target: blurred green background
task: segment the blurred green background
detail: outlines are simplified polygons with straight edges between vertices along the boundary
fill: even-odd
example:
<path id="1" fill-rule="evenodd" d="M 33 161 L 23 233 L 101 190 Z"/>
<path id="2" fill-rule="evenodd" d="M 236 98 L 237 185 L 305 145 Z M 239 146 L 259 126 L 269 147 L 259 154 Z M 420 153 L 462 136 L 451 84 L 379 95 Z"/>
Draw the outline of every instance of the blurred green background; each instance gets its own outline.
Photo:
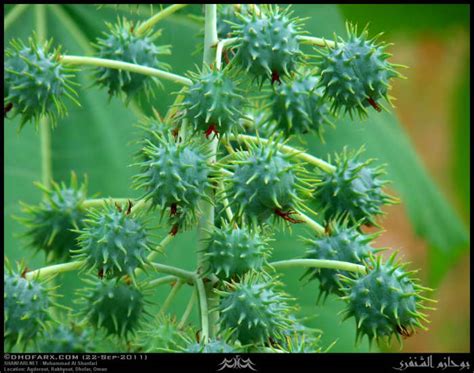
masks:
<path id="1" fill-rule="evenodd" d="M 307 137 L 307 147 L 312 153 L 323 157 L 348 145 L 353 148 L 366 144 L 367 154 L 387 164 L 392 192 L 401 198 L 402 204 L 387 208 L 381 223 L 385 231 L 376 244 L 399 249 L 414 268 L 421 268 L 420 275 L 423 282 L 436 289 L 433 297 L 439 300 L 436 311 L 430 313 L 430 332 L 419 332 L 405 341 L 403 351 L 420 352 L 466 352 L 470 350 L 469 247 L 469 121 L 470 117 L 469 64 L 469 5 L 293 5 L 295 15 L 308 18 L 305 29 L 312 35 L 332 38 L 333 32 L 345 37 L 345 19 L 363 25 L 369 22 L 371 36 L 384 31 L 383 40 L 394 43 L 392 61 L 409 66 L 403 73 L 408 79 L 395 81 L 392 96 L 397 97 L 396 108 L 389 113 L 375 113 L 363 122 L 341 118 L 336 121 L 337 129 L 328 130 L 324 146 L 317 138 Z M 88 174 L 90 193 L 106 197 L 137 197 L 138 193 L 130 188 L 131 178 L 136 170 L 130 167 L 136 148 L 133 142 L 138 132 L 133 126 L 138 120 L 134 113 L 116 98 L 109 101 L 106 92 L 93 85 L 92 70 L 83 70 L 78 76 L 81 107 L 69 105 L 69 114 L 51 134 L 54 179 L 68 181 L 72 169 L 79 175 Z M 39 134 L 29 124 L 18 134 L 18 120 L 6 120 L 4 127 L 5 150 L 4 199 L 5 255 L 13 261 L 24 258 L 31 269 L 45 265 L 42 254 L 34 255 L 17 235 L 24 230 L 11 216 L 20 215 L 19 202 L 38 203 L 42 195 L 32 184 L 41 178 Z M 89 41 L 94 41 L 105 28 L 104 22 L 114 22 L 119 15 L 142 21 L 159 7 L 128 6 L 62 5 L 47 7 L 47 32 L 68 54 L 91 55 Z M 342 323 L 336 313 L 343 308 L 339 300 L 330 297 L 324 305 L 316 305 L 317 284 L 302 285 L 298 280 L 302 271 L 288 270 L 282 273 L 285 289 L 298 300 L 301 316 L 311 316 L 309 324 L 324 331 L 322 341 L 323 347 L 337 341 L 331 352 L 368 351 L 366 342 L 354 348 L 355 331 L 352 319 Z M 177 74 L 183 74 L 201 63 L 201 55 L 191 55 L 199 41 L 200 23 L 189 14 L 202 15 L 202 5 L 192 5 L 160 23 L 164 35 L 156 42 L 172 45 L 173 54 L 163 58 Z M 177 236 L 160 261 L 191 269 L 195 266 L 196 231 Z M 301 256 L 305 249 L 296 237 L 310 233 L 297 225 L 292 234 L 278 233 L 273 256 L 276 260 Z M 28 6 L 5 30 L 4 43 L 13 38 L 26 39 L 35 30 L 34 6 Z M 175 98 L 170 93 L 178 90 L 178 86 L 166 83 L 151 103 L 163 114 Z M 60 276 L 62 294 L 71 294 L 78 285 L 76 273 Z M 182 314 L 190 293 L 190 288 L 184 288 L 170 309 L 172 313 Z M 153 295 L 159 304 L 165 299 L 168 289 L 160 286 Z M 13 6 L 4 7 L 7 20 Z M 72 306 L 70 295 L 63 302 Z M 197 323 L 197 310 L 191 315 Z"/>

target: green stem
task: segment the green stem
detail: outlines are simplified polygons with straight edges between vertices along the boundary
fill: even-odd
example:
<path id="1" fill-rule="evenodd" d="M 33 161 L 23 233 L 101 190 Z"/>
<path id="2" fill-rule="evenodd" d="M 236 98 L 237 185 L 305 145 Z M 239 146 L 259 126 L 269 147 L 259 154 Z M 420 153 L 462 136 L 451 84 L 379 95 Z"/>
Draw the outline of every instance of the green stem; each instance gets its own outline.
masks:
<path id="1" fill-rule="evenodd" d="M 179 290 L 180 290 L 184 283 L 180 278 L 174 285 L 172 289 L 162 306 L 159 312 L 159 313 L 163 314 L 165 313 L 176 296 Z"/>
<path id="2" fill-rule="evenodd" d="M 331 260 L 309 259 L 291 259 L 287 260 L 277 261 L 269 263 L 270 266 L 276 269 L 299 268 L 303 267 L 318 268 L 323 268 L 346 271 L 355 272 L 365 274 L 367 269 L 364 266 L 352 263 L 341 261 Z"/>
<path id="3" fill-rule="evenodd" d="M 298 39 L 302 42 L 306 44 L 314 45 L 322 47 L 326 47 L 333 48 L 336 46 L 336 42 L 328 40 L 321 38 L 309 36 L 298 36 Z"/>
<path id="4" fill-rule="evenodd" d="M 183 269 L 172 266 L 162 264 L 158 263 L 151 263 L 151 265 L 156 271 L 167 274 L 173 275 L 188 281 L 194 281 L 196 277 L 196 273 L 188 271 Z"/>
<path id="5" fill-rule="evenodd" d="M 217 27 L 217 4 L 205 4 L 205 25 L 204 44 L 203 65 L 210 65 L 215 61 L 216 55 L 216 50 L 214 47 L 218 44 Z M 205 303 L 206 308 L 204 311 L 201 307 L 201 320 L 211 324 L 210 330 L 205 332 L 209 325 L 201 325 L 207 341 L 207 336 L 214 338 L 217 332 L 217 328 L 219 315 L 217 310 L 208 315 L 208 306 L 216 310 L 219 299 L 213 291 L 213 284 L 209 281 L 205 287 L 205 302 L 201 299 L 203 295 L 201 291 L 199 295 L 201 300 L 199 304 L 203 305 Z M 214 225 L 214 205 L 204 200 L 201 204 L 202 215 L 198 227 L 198 232 L 201 243 L 203 246 L 208 234 L 207 232 L 212 232 Z M 215 138 L 208 142 L 209 151 L 211 155 L 209 161 L 215 164 L 218 145 L 218 138 Z M 198 267 L 197 272 L 200 273 L 205 267 L 205 258 L 201 250 L 198 254 Z M 214 196 L 215 190 L 211 187 L 209 194 Z"/>
<path id="6" fill-rule="evenodd" d="M 160 278 L 152 280 L 147 283 L 147 287 L 151 287 L 150 288 L 159 286 L 159 285 L 172 282 L 175 281 L 179 280 L 178 279 L 176 276 L 170 275 L 168 276 L 164 276 Z"/>
<path id="7" fill-rule="evenodd" d="M 208 299 L 206 294 L 206 290 L 203 283 L 202 279 L 196 278 L 195 280 L 197 292 L 199 300 L 201 320 L 201 327 L 202 331 L 201 338 L 204 343 L 208 343 L 209 333 L 209 320 L 208 303 Z"/>
<path id="8" fill-rule="evenodd" d="M 332 173 L 336 171 L 336 167 L 327 162 L 309 154 L 302 151 L 289 146 L 288 145 L 278 144 L 278 148 L 283 151 L 289 154 L 293 154 L 303 160 L 329 173 Z M 234 135 L 230 134 L 232 135 L 228 135 L 229 140 L 242 141 L 246 141 L 251 143 L 260 144 L 267 144 L 270 140 L 263 138 L 247 135 Z"/>
<path id="9" fill-rule="evenodd" d="M 217 4 L 205 4 L 205 26 L 204 44 L 203 65 L 211 65 L 215 61 L 216 55 L 216 49 L 213 47 L 217 46 L 218 41 L 217 28 Z"/>
<path id="10" fill-rule="evenodd" d="M 42 176 L 43 185 L 49 190 L 53 176 L 52 169 L 51 140 L 51 132 L 48 119 L 44 117 L 39 120 L 40 134 L 41 164 Z M 43 4 L 37 4 L 35 7 L 36 28 L 38 41 L 42 43 L 46 40 L 47 36 L 45 5 Z"/>
<path id="11" fill-rule="evenodd" d="M 224 39 L 218 42 L 216 50 L 216 67 L 219 71 L 221 69 L 222 61 L 222 57 L 224 49 L 227 45 L 234 43 L 240 39 L 238 38 L 231 38 L 227 39 Z"/>
<path id="12" fill-rule="evenodd" d="M 192 85 L 192 81 L 185 77 L 154 68 L 121 61 L 91 57 L 67 55 L 62 55 L 61 60 L 62 64 L 88 66 L 93 66 L 109 68 L 128 71 L 171 81 L 175 83 L 188 86 Z"/>
<path id="13" fill-rule="evenodd" d="M 157 246 L 154 251 L 151 252 L 147 257 L 147 262 L 151 262 L 155 259 L 158 254 L 163 253 L 164 249 L 172 240 L 175 236 L 168 234 Z M 135 270 L 135 274 L 136 276 L 140 275 L 143 271 L 142 269 L 138 268 L 136 269 Z"/>
<path id="14" fill-rule="evenodd" d="M 165 18 L 171 15 L 177 11 L 187 6 L 189 4 L 174 4 L 170 6 L 169 6 L 150 18 L 146 21 L 144 22 L 137 28 L 136 33 L 137 35 L 141 35 L 147 31 L 160 21 Z"/>
<path id="15" fill-rule="evenodd" d="M 43 267 L 33 271 L 26 273 L 25 278 L 28 280 L 36 279 L 40 279 L 45 277 L 54 275 L 60 273 L 72 271 L 80 269 L 84 262 L 85 261 L 75 261 L 71 262 L 59 264 Z"/>
<path id="16" fill-rule="evenodd" d="M 195 301 L 196 296 L 196 292 L 193 288 L 193 291 L 187 305 L 182 317 L 178 325 L 178 329 L 182 329 L 187 321 L 192 311 Z"/>
<path id="17" fill-rule="evenodd" d="M 113 203 L 118 203 L 119 205 L 123 205 L 127 203 L 130 199 L 122 198 L 100 198 L 96 199 L 87 199 L 82 203 L 82 207 L 86 209 L 99 208 L 104 206 L 108 203 L 112 202 Z"/>
<path id="18" fill-rule="evenodd" d="M 321 235 L 325 234 L 325 228 L 315 221 L 303 213 L 299 211 L 297 211 L 298 214 L 301 219 L 312 229 L 319 235 Z"/>
<path id="19" fill-rule="evenodd" d="M 133 202 L 133 198 L 99 198 L 95 199 L 86 199 L 82 204 L 82 208 L 87 209 L 100 208 L 104 206 L 108 203 L 118 204 L 123 207 L 126 207 L 129 202 Z M 144 199 L 140 199 L 132 205 L 131 212 L 132 214 L 149 207 L 150 203 Z"/>
<path id="20" fill-rule="evenodd" d="M 20 15 L 24 13 L 24 11 L 28 8 L 29 4 L 16 4 L 12 9 L 5 17 L 4 20 L 4 32 L 6 32 L 9 27 L 16 21 Z"/>
<path id="21" fill-rule="evenodd" d="M 164 248 L 172 241 L 175 236 L 168 234 L 157 246 L 153 252 L 148 255 L 147 260 L 150 261 L 154 260 L 158 254 L 163 252 Z"/>

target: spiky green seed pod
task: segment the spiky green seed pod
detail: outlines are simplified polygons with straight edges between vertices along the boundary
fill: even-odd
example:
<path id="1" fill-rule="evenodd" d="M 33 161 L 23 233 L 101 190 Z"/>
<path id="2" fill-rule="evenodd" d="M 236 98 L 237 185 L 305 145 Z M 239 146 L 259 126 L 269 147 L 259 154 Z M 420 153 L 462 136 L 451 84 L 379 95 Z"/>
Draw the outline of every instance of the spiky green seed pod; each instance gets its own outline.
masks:
<path id="1" fill-rule="evenodd" d="M 193 129 L 197 131 L 204 131 L 208 138 L 211 133 L 224 134 L 236 131 L 240 126 L 239 120 L 243 115 L 243 110 L 246 102 L 243 96 L 235 73 L 228 69 L 218 70 L 212 70 L 206 65 L 200 73 L 190 73 L 190 78 L 194 81 L 193 85 L 189 87 L 185 94 L 185 97 L 181 105 L 183 109 L 181 118 L 185 119 L 191 124 Z"/>
<path id="2" fill-rule="evenodd" d="M 276 352 L 291 353 L 314 353 L 321 352 L 320 340 L 322 336 L 321 330 L 307 327 L 302 324 L 293 316 L 289 318 L 292 320 L 292 324 L 290 328 L 284 331 L 283 336 L 279 339 L 275 340 L 270 347 L 270 348 Z"/>
<path id="3" fill-rule="evenodd" d="M 226 175 L 225 181 L 226 187 L 225 194 L 229 197 L 231 206 L 235 206 L 235 217 L 238 222 L 246 221 L 254 226 L 261 225 L 272 216 L 278 219 L 282 218 L 290 222 L 297 222 L 290 216 L 297 211 L 306 209 L 303 201 L 311 195 L 312 191 L 305 186 L 310 180 L 305 169 L 295 156 L 278 151 L 278 143 L 276 139 L 265 144 L 248 144 L 249 152 L 238 152 L 234 160 L 230 161 L 229 166 L 234 172 L 231 176 Z"/>
<path id="4" fill-rule="evenodd" d="M 46 283 L 35 280 L 27 280 L 20 275 L 20 273 L 13 271 L 7 264 L 4 268 L 4 344 L 10 348 L 16 345 L 25 345 L 31 341 L 36 341 L 40 334 L 47 329 L 47 325 L 52 319 L 50 313 L 50 307 L 54 305 L 52 298 L 51 289 L 47 287 Z"/>
<path id="5" fill-rule="evenodd" d="M 107 30 L 104 37 L 97 40 L 96 47 L 100 58 L 115 60 L 163 70 L 168 70 L 168 65 L 160 61 L 161 56 L 171 53 L 168 46 L 158 46 L 154 44 L 153 40 L 160 35 L 160 32 L 154 33 L 151 29 L 141 35 L 136 35 L 135 30 L 139 27 L 125 19 L 115 24 L 107 23 Z M 141 91 L 148 95 L 152 94 L 153 83 L 158 83 L 157 78 L 122 70 L 99 67 L 96 71 L 96 81 L 99 85 L 107 88 L 110 96 L 117 96 L 124 93 L 128 101 L 135 95 Z"/>
<path id="6" fill-rule="evenodd" d="M 63 324 L 59 324 L 54 329 L 47 331 L 38 344 L 38 351 L 46 353 L 56 353 L 91 352 L 95 349 L 91 339 L 92 334 L 92 330 L 88 329 L 83 330 L 75 326 L 67 326 Z"/>
<path id="7" fill-rule="evenodd" d="M 192 334 L 188 327 L 179 328 L 175 318 L 161 313 L 156 316 L 146 328 L 137 332 L 137 347 L 142 348 L 144 352 L 150 353 L 161 352 L 172 352 L 181 351 L 188 342 L 183 337 L 183 335 Z"/>
<path id="8" fill-rule="evenodd" d="M 79 105 L 76 92 L 72 86 L 76 84 L 71 81 L 73 70 L 66 67 L 60 63 L 60 49 L 52 49 L 52 39 L 42 44 L 38 42 L 35 37 L 30 37 L 27 45 L 19 40 L 12 40 L 9 48 L 5 51 L 4 70 L 4 107 L 10 106 L 12 110 L 10 112 L 21 117 L 20 129 L 29 121 L 33 120 L 37 126 L 40 117 L 48 117 L 51 121 L 54 126 L 58 117 L 62 117 L 68 112 L 63 98 L 68 98 Z"/>
<path id="9" fill-rule="evenodd" d="M 265 343 L 270 338 L 278 338 L 283 334 L 284 330 L 288 329 L 290 322 L 288 317 L 291 307 L 287 304 L 288 298 L 285 294 L 276 289 L 276 283 L 268 278 L 253 273 L 245 276 L 237 282 L 227 283 L 228 291 L 214 290 L 221 296 L 220 300 L 219 309 L 221 320 L 220 326 L 222 330 L 229 329 L 233 329 L 232 340 L 238 340 L 243 344 Z"/>
<path id="10" fill-rule="evenodd" d="M 296 70 L 297 65 L 304 60 L 299 45 L 298 37 L 301 33 L 301 20 L 291 17 L 291 12 L 286 8 L 282 10 L 277 6 L 262 7 L 262 8 L 259 15 L 255 12 L 238 15 L 240 22 L 233 25 L 233 35 L 239 38 L 239 42 L 236 46 L 237 52 L 236 59 L 238 64 L 246 71 L 250 73 L 260 82 L 266 79 L 272 80 L 270 82 L 280 81 L 280 77 L 289 75 Z"/>
<path id="11" fill-rule="evenodd" d="M 205 144 L 199 144 L 190 141 L 177 143 L 172 136 L 165 137 L 156 132 L 152 135 L 160 144 L 156 145 L 150 141 L 145 141 L 146 145 L 142 150 L 146 159 L 137 164 L 143 171 L 134 177 L 134 187 L 144 189 L 144 199 L 151 202 L 151 206 L 159 208 L 163 216 L 165 209 L 169 209 L 170 219 L 172 224 L 186 225 L 197 218 L 196 214 L 199 210 L 198 204 L 201 199 L 210 200 L 205 191 L 210 187 L 209 177 L 213 167 L 208 163 L 209 152 Z"/>
<path id="12" fill-rule="evenodd" d="M 382 43 L 376 44 L 375 41 L 379 35 L 371 39 L 368 38 L 367 27 L 357 36 L 357 28 L 349 24 L 345 25 L 347 29 L 347 40 L 340 39 L 334 48 L 319 48 L 321 55 L 318 65 L 321 72 L 321 78 L 319 84 L 325 91 L 325 95 L 332 99 L 332 109 L 336 114 L 343 110 L 351 115 L 355 112 L 363 117 L 368 115 L 366 107 L 371 106 L 380 111 L 380 100 L 384 99 L 389 100 L 388 93 L 391 79 L 402 75 L 395 70 L 395 66 L 387 60 L 391 55 L 384 51 L 389 44 Z"/>
<path id="13" fill-rule="evenodd" d="M 230 225 L 225 225 L 220 228 L 215 227 L 207 239 L 206 245 L 203 251 L 204 255 L 207 259 L 207 263 L 206 274 L 214 274 L 219 278 L 228 280 L 237 276 L 241 276 L 252 270 L 259 271 L 265 263 L 270 250 L 264 237 L 260 234 L 251 231 L 246 228 L 235 228 Z"/>
<path id="14" fill-rule="evenodd" d="M 271 97 L 271 114 L 270 119 L 275 120 L 277 130 L 282 131 L 286 138 L 293 134 L 303 134 L 311 131 L 317 133 L 320 138 L 322 138 L 323 128 L 324 123 L 332 125 L 328 118 L 329 116 L 329 106 L 323 96 L 323 92 L 322 88 L 317 88 L 319 78 L 315 76 L 307 75 L 290 80 L 290 79 L 283 80 L 282 84 L 276 86 L 273 91 Z"/>
<path id="15" fill-rule="evenodd" d="M 331 221 L 328 230 L 329 234 L 312 239 L 306 239 L 305 241 L 308 246 L 305 257 L 309 259 L 319 259 L 343 261 L 358 264 L 362 264 L 364 260 L 368 258 L 373 249 L 370 245 L 371 241 L 378 235 L 364 235 L 360 233 L 356 227 L 348 227 L 346 222 Z M 320 292 L 318 300 L 330 294 L 342 295 L 340 278 L 338 274 L 347 274 L 347 272 L 333 269 L 315 268 L 307 270 L 303 277 L 310 275 L 309 280 L 317 279 L 319 283 Z"/>
<path id="16" fill-rule="evenodd" d="M 130 334 L 135 335 L 146 313 L 145 308 L 146 303 L 142 289 L 134 285 L 122 282 L 117 279 L 106 279 L 97 281 L 90 281 L 92 288 L 81 289 L 82 297 L 80 301 L 84 304 L 80 312 L 94 328 L 103 329 L 109 335 L 113 335 L 123 338 L 127 338 Z"/>
<path id="17" fill-rule="evenodd" d="M 185 352 L 194 353 L 234 353 L 237 351 L 233 347 L 224 342 L 220 340 L 211 340 L 206 343 L 193 343 L 187 346 Z"/>
<path id="18" fill-rule="evenodd" d="M 240 24 L 240 18 L 236 15 L 239 13 L 244 14 L 248 14 L 250 11 L 248 4 L 239 4 L 239 9 L 236 8 L 235 4 L 217 4 L 217 35 L 220 40 L 227 38 L 233 37 L 233 30 L 231 24 Z"/>
<path id="19" fill-rule="evenodd" d="M 430 290 L 419 285 L 412 275 L 417 271 L 410 272 L 406 271 L 405 266 L 396 261 L 396 251 L 386 262 L 382 262 L 381 256 L 376 257 L 372 256 L 366 261 L 367 274 L 354 277 L 348 277 L 342 276 L 341 279 L 345 282 L 345 286 L 342 290 L 346 295 L 342 298 L 348 303 L 345 312 L 345 319 L 353 316 L 356 320 L 357 330 L 357 339 L 367 336 L 369 341 L 386 339 L 388 343 L 394 335 L 401 344 L 400 335 L 408 336 L 414 331 L 415 327 L 426 329 L 421 323 L 423 321 L 428 322 L 425 314 L 420 310 L 433 308 L 423 305 L 423 300 L 432 301 L 421 294 L 426 290 Z"/>
<path id="20" fill-rule="evenodd" d="M 381 205 L 396 203 L 396 199 L 383 191 L 382 187 L 389 182 L 380 179 L 385 174 L 383 166 L 374 167 L 370 166 L 374 160 L 359 161 L 363 148 L 356 152 L 351 152 L 344 148 L 343 152 L 335 155 L 334 164 L 337 171 L 330 173 L 318 169 L 316 177 L 320 180 L 316 185 L 314 197 L 320 213 L 322 213 L 326 221 L 340 217 L 348 217 L 350 224 L 355 225 L 363 224 L 370 225 L 376 225 L 375 216 L 382 214 Z"/>
<path id="21" fill-rule="evenodd" d="M 47 187 L 39 183 L 35 184 L 44 192 L 44 200 L 37 205 L 32 205 L 22 204 L 23 211 L 25 216 L 15 218 L 26 226 L 27 230 L 24 235 L 28 239 L 31 246 L 39 251 L 44 251 L 48 261 L 55 260 L 65 260 L 71 257 L 70 250 L 78 249 L 77 240 L 78 235 L 76 231 L 82 227 L 85 216 L 85 211 L 82 206 L 87 194 L 87 179 L 79 187 L 76 175 L 71 172 L 71 179 L 69 187 L 63 183 L 59 184 L 53 181 L 51 182 L 51 186 Z"/>
<path id="22" fill-rule="evenodd" d="M 80 249 L 74 251 L 78 260 L 84 260 L 84 268 L 95 273 L 100 273 L 100 277 L 120 277 L 126 275 L 135 280 L 134 271 L 139 268 L 144 269 L 147 263 L 147 256 L 152 249 L 153 244 L 149 238 L 149 233 L 148 229 L 140 217 L 130 215 L 130 208 L 116 205 L 109 201 L 103 208 L 91 210 L 84 221 L 84 226 L 81 230 L 78 240 Z"/>

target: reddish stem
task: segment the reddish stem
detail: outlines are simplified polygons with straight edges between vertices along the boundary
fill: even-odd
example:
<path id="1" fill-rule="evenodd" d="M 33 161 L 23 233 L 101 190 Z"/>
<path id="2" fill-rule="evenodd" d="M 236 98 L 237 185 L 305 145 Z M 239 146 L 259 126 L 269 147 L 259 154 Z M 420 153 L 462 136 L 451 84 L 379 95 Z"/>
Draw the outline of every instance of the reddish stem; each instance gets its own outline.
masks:
<path id="1" fill-rule="evenodd" d="M 291 215 L 296 214 L 298 212 L 291 210 L 284 212 L 278 209 L 275 209 L 274 211 L 276 215 L 293 224 L 303 223 L 304 222 L 303 220 L 299 220 L 291 217 Z"/>
<path id="2" fill-rule="evenodd" d="M 210 124 L 206 131 L 205 132 L 206 138 L 209 139 L 209 136 L 213 133 L 215 134 L 215 138 L 217 135 L 217 137 L 219 136 L 219 132 L 215 124 Z"/>
<path id="3" fill-rule="evenodd" d="M 370 97 L 367 99 L 369 103 L 377 112 L 381 112 L 382 111 L 381 107 L 377 104 L 377 102 Z"/>
<path id="4" fill-rule="evenodd" d="M 170 216 L 174 216 L 177 215 L 177 205 L 176 203 L 172 203 L 170 207 Z"/>
<path id="5" fill-rule="evenodd" d="M 179 230 L 179 226 L 178 224 L 174 224 L 171 229 L 169 233 L 172 236 L 176 236 L 176 234 L 177 234 Z"/>
<path id="6" fill-rule="evenodd" d="M 126 215 L 128 215 L 132 212 L 131 211 L 133 204 L 129 199 L 128 202 L 128 207 L 126 213 Z"/>
<path id="7" fill-rule="evenodd" d="M 272 77 L 271 84 L 273 85 L 275 81 L 279 83 L 280 85 L 281 83 L 280 76 L 278 72 L 278 71 L 274 70 L 273 72 L 272 70 Z"/>

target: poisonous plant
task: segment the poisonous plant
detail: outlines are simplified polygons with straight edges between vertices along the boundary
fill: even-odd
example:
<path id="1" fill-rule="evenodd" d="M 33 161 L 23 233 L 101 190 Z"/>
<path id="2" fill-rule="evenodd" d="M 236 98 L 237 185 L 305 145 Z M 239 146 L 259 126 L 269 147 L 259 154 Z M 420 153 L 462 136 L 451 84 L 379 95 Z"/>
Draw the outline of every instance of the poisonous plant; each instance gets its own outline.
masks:
<path id="1" fill-rule="evenodd" d="M 4 281 L 6 346 L 15 348 L 43 335 L 39 350 L 61 352 L 85 351 L 90 347 L 85 340 L 91 331 L 104 335 L 116 348 L 150 352 L 321 352 L 327 348 L 320 343 L 320 332 L 304 324 L 296 299 L 287 295 L 277 272 L 285 268 L 299 268 L 311 280 L 319 281 L 319 289 L 311 297 L 333 295 L 347 302 L 346 317 L 354 317 L 358 336 L 379 340 L 408 335 L 426 319 L 421 310 L 429 308 L 423 288 L 394 256 L 382 261 L 382 250 L 373 247 L 374 234 L 365 234 L 364 227 L 377 225 L 383 207 L 396 201 L 385 190 L 384 170 L 364 157 L 362 149 L 356 152 L 345 149 L 327 162 L 288 144 L 310 132 L 320 135 L 344 112 L 365 115 L 372 105 L 379 112 L 392 79 L 400 76 L 388 59 L 386 45 L 369 38 L 366 27 L 359 35 L 355 26 L 348 25 L 348 38 L 331 41 L 307 35 L 303 20 L 293 15 L 290 9 L 272 5 L 217 5 L 205 4 L 202 68 L 185 76 L 177 75 L 160 59 L 171 50 L 161 44 L 156 26 L 161 20 L 186 6 L 172 5 L 137 23 L 123 18 L 104 26 L 104 34 L 95 41 L 92 57 L 70 55 L 52 41 L 44 43 L 46 31 L 41 23 L 28 45 L 14 40 L 4 59 L 5 114 L 12 108 L 21 118 L 21 127 L 31 121 L 39 126 L 42 138 L 49 135 L 49 124 L 65 111 L 62 96 L 72 96 L 70 71 L 89 66 L 93 83 L 142 112 L 134 142 L 139 149 L 131 168 L 135 171 L 132 186 L 142 195 L 138 198 L 88 198 L 85 183 L 79 186 L 74 173 L 69 187 L 53 179 L 47 153 L 43 161 L 43 200 L 35 205 L 24 205 L 23 215 L 16 218 L 24 225 L 28 244 L 58 263 L 37 269 L 7 270 Z M 67 314 L 68 325 L 50 324 L 54 292 L 42 282 L 58 272 L 76 271 L 86 284 L 73 295 L 80 309 Z M 273 261 L 272 235 L 296 224 L 307 226 L 305 256 Z M 175 247 L 187 256 L 197 255 L 197 263 L 193 271 L 166 264 L 164 252 L 181 235 L 197 228 L 199 239 L 194 247 Z M 166 93 L 162 86 L 152 86 L 159 78 L 183 86 L 164 117 L 152 105 Z M 191 298 L 179 321 L 167 311 L 182 286 L 193 288 Z M 156 316 L 149 313 L 155 288 L 164 293 L 163 284 L 171 284 L 171 290 Z M 189 321 L 195 304 L 199 309 L 199 323 Z M 322 53 L 318 59 L 305 51 L 308 45 Z M 44 5 L 37 5 L 38 18 L 44 17 Z M 139 98 L 143 92 L 153 117 Z M 160 232 L 163 236 L 157 245 L 152 238 Z M 261 137 L 259 120 L 268 138 Z"/>

